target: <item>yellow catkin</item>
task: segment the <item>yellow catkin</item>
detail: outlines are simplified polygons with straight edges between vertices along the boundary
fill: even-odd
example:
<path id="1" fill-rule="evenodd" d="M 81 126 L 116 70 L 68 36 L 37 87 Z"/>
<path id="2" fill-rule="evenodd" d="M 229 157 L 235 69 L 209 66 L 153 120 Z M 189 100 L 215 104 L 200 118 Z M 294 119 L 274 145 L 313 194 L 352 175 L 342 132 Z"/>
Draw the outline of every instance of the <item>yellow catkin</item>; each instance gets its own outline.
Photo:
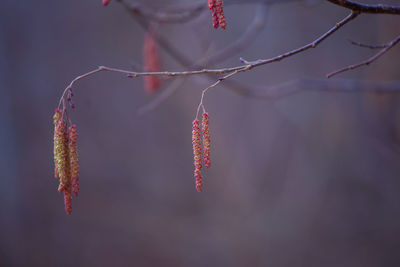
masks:
<path id="1" fill-rule="evenodd" d="M 56 150 L 58 143 L 56 142 L 60 141 L 57 139 L 57 127 L 58 123 L 62 116 L 62 112 L 58 109 L 56 109 L 54 115 L 53 114 L 54 132 L 54 155 L 55 173 L 55 178 L 59 179 L 59 177 L 57 165 L 57 159 L 58 157 L 57 152 L 57 148 Z"/>
<path id="2" fill-rule="evenodd" d="M 55 136 L 55 148 L 56 154 L 55 152 L 56 170 L 57 170 L 60 182 L 59 189 L 60 192 L 64 190 L 64 188 L 68 183 L 70 179 L 69 161 L 68 144 L 68 134 L 66 130 L 66 123 L 64 119 L 60 119 L 57 124 Z"/>
<path id="3" fill-rule="evenodd" d="M 71 178 L 72 189 L 73 193 L 77 196 L 79 192 L 79 165 L 77 149 L 77 137 L 78 137 L 76 125 L 73 125 L 69 127 L 69 132 L 68 130 L 69 136 L 68 141 L 69 141 L 68 145 L 69 151 L 69 159 Z"/>
<path id="4" fill-rule="evenodd" d="M 202 165 L 201 161 L 202 161 L 201 149 L 201 145 L 200 126 L 199 122 L 197 119 L 193 121 L 192 136 L 193 153 L 194 157 L 194 168 L 195 166 L 194 174 L 196 189 L 199 192 L 203 191 L 202 190 L 202 177 L 201 173 Z"/>

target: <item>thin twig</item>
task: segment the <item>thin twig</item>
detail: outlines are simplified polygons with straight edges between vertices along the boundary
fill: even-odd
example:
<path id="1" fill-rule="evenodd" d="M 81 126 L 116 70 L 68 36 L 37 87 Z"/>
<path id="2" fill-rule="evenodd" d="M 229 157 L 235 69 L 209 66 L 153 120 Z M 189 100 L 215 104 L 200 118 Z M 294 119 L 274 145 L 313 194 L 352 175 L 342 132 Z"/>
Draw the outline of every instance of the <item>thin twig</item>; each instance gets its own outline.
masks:
<path id="1" fill-rule="evenodd" d="M 380 49 L 384 48 L 388 46 L 388 44 L 378 45 L 372 45 L 364 44 L 359 42 L 353 41 L 354 40 L 348 38 L 347 40 L 353 45 L 365 48 L 374 49 Z"/>
<path id="2" fill-rule="evenodd" d="M 251 67 L 251 68 L 282 60 L 283 59 L 289 57 L 307 50 L 311 48 L 315 48 L 316 47 L 323 41 L 339 29 L 349 22 L 357 17 L 360 13 L 355 11 L 352 11 L 349 15 L 339 22 L 333 27 L 328 31 L 318 38 L 311 43 L 299 48 L 293 50 L 272 58 L 268 59 L 261 59 L 256 61 L 250 62 L 249 63 Z"/>
<path id="3" fill-rule="evenodd" d="M 198 119 L 198 115 L 201 107 L 203 106 L 204 109 L 204 105 L 203 104 L 205 95 L 210 89 L 215 87 L 223 81 L 235 75 L 241 71 L 237 70 L 224 76 L 220 78 L 214 83 L 206 88 L 202 91 L 201 98 L 197 111 L 196 115 L 196 119 Z"/>
<path id="4" fill-rule="evenodd" d="M 386 47 L 381 50 L 376 54 L 370 58 L 366 60 L 354 65 L 350 65 L 341 69 L 337 70 L 326 75 L 327 78 L 330 78 L 340 73 L 358 68 L 362 66 L 366 66 L 374 62 L 375 61 L 387 52 L 392 48 L 398 43 L 400 42 L 400 35 L 395 38 L 395 39 L 388 43 Z"/>

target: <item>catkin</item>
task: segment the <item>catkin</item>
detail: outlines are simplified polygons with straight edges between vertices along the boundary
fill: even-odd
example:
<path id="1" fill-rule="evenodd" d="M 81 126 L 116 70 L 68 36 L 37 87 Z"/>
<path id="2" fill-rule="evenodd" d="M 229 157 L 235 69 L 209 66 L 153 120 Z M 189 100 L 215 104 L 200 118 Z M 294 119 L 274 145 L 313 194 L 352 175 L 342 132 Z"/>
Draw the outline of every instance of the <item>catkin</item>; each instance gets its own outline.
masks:
<path id="1" fill-rule="evenodd" d="M 223 0 L 208 0 L 208 8 L 211 10 L 212 14 L 213 23 L 213 27 L 216 28 L 220 27 L 222 29 L 226 29 L 226 22 L 224 12 L 223 4 Z"/>
<path id="2" fill-rule="evenodd" d="M 159 53 L 159 49 L 153 33 L 149 31 L 145 36 L 144 41 L 143 54 L 143 58 L 145 69 L 145 71 L 150 72 L 157 72 L 161 71 L 161 67 Z M 159 89 L 161 85 L 161 81 L 159 77 L 152 75 L 144 76 L 144 82 L 145 90 L 149 93 L 154 93 Z"/>
<path id="3" fill-rule="evenodd" d="M 59 139 L 57 139 L 57 127 L 58 123 L 62 116 L 62 112 L 58 109 L 56 109 L 54 115 L 53 114 L 54 132 L 54 139 L 53 137 L 54 143 L 54 156 L 55 174 L 55 178 L 59 179 L 58 169 L 57 165 L 58 151 L 57 152 L 58 143 Z"/>
<path id="4" fill-rule="evenodd" d="M 203 139 L 202 137 L 203 143 L 203 158 L 205 167 L 209 168 L 211 167 L 210 152 L 210 141 L 209 122 L 209 117 L 208 113 L 204 112 L 202 115 L 203 119 L 202 120 L 202 129 Z"/>
<path id="5" fill-rule="evenodd" d="M 54 140 L 56 155 L 55 153 L 56 168 L 60 182 L 59 189 L 60 192 L 64 190 L 65 185 L 67 184 L 70 179 L 69 161 L 68 144 L 68 135 L 66 131 L 66 123 L 64 119 L 60 119 L 57 124 L 55 136 L 55 142 Z"/>
<path id="6" fill-rule="evenodd" d="M 218 15 L 218 23 L 221 29 L 226 29 L 226 22 L 224 13 L 223 4 L 223 0 L 215 0 L 217 1 L 216 6 L 216 12 Z"/>
<path id="7" fill-rule="evenodd" d="M 64 188 L 64 192 L 63 190 L 64 196 L 64 200 L 65 210 L 67 214 L 71 214 L 72 210 L 72 201 L 71 186 L 69 182 Z"/>
<path id="8" fill-rule="evenodd" d="M 72 192 L 77 196 L 79 192 L 79 165 L 77 149 L 77 137 L 78 137 L 76 125 L 73 125 L 69 127 L 68 135 L 69 133 L 68 143 L 69 161 L 71 178 Z"/>
<path id="9" fill-rule="evenodd" d="M 202 167 L 201 158 L 201 149 L 200 124 L 198 120 L 197 119 L 193 121 L 192 134 L 193 156 L 194 154 L 194 165 L 195 169 L 194 170 L 194 174 L 196 190 L 199 192 L 203 191 L 202 190 L 202 178 L 201 171 Z"/>

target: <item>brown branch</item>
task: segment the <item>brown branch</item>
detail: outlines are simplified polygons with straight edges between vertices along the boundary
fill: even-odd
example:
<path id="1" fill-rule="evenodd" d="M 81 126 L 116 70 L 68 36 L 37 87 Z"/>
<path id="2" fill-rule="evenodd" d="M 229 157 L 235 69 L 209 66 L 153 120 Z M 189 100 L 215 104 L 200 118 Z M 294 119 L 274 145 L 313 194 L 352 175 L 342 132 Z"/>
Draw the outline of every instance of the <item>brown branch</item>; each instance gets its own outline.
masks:
<path id="1" fill-rule="evenodd" d="M 400 6 L 396 6 L 381 4 L 365 4 L 349 0 L 326 0 L 336 5 L 338 5 L 348 9 L 362 13 L 381 14 L 391 14 L 400 15 Z"/>
<path id="2" fill-rule="evenodd" d="M 335 71 L 326 75 L 327 78 L 330 78 L 340 73 L 358 68 L 364 66 L 366 66 L 372 63 L 386 53 L 398 43 L 400 42 L 400 35 L 395 38 L 395 39 L 388 43 L 386 47 L 385 47 L 376 54 L 370 58 L 357 64 L 348 66 L 341 69 Z"/>

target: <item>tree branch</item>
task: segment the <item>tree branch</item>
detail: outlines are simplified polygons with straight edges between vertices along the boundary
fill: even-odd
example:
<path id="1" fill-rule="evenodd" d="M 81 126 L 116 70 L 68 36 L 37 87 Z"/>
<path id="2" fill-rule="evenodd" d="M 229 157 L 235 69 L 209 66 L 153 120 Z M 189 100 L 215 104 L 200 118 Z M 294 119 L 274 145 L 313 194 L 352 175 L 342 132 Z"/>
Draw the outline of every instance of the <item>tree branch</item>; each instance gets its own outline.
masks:
<path id="1" fill-rule="evenodd" d="M 391 14 L 400 15 L 400 6 L 396 6 L 381 4 L 367 4 L 359 3 L 354 1 L 346 0 L 326 0 L 336 5 L 338 5 L 348 9 L 362 13 L 381 14 Z"/>
<path id="2" fill-rule="evenodd" d="M 357 64 L 348 66 L 341 69 L 335 71 L 326 75 L 327 78 L 330 78 L 340 73 L 358 68 L 364 66 L 366 66 L 372 63 L 386 53 L 398 43 L 400 42 L 400 35 L 390 42 L 381 50 L 376 54 L 370 58 Z"/>

